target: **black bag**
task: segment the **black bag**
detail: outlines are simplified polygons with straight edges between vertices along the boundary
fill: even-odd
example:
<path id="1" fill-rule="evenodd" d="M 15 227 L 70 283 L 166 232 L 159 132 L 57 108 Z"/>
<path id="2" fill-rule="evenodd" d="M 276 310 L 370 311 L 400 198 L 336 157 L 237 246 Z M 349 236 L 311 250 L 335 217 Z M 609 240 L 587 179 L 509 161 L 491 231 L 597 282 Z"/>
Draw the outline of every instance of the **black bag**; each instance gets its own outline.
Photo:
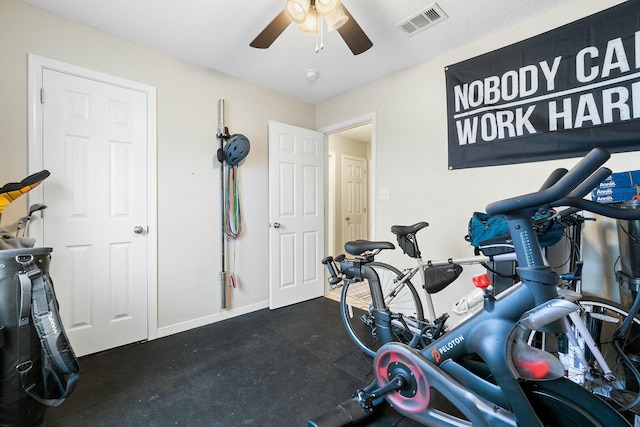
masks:
<path id="1" fill-rule="evenodd" d="M 436 293 L 443 289 L 458 278 L 463 270 L 462 266 L 454 263 L 436 266 L 432 265 L 429 261 L 428 265 L 423 266 L 424 272 L 424 287 L 427 292 L 431 294 Z"/>
<path id="2" fill-rule="evenodd" d="M 417 245 L 416 238 L 415 234 L 410 234 L 405 236 L 399 235 L 397 236 L 397 240 L 399 245 L 405 254 L 412 258 L 420 258 L 420 253 Z"/>
<path id="3" fill-rule="evenodd" d="M 0 426 L 36 426 L 42 423 L 48 407 L 60 405 L 74 390 L 80 371 L 78 362 L 61 324 L 53 286 L 48 274 L 51 248 L 28 248 L 0 251 L 0 357 L 2 370 L 0 374 Z"/>

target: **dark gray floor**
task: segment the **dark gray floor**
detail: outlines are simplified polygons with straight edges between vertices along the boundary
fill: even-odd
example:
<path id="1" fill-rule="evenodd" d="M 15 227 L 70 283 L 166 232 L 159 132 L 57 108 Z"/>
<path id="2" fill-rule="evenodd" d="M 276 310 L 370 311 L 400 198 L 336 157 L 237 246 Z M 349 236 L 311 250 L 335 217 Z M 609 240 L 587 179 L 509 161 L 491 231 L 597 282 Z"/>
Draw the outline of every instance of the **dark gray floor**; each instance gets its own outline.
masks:
<path id="1" fill-rule="evenodd" d="M 82 372 L 78 386 L 73 395 L 59 407 L 49 413 L 46 424 L 52 427 L 123 426 L 305 426 L 306 420 L 334 407 L 351 396 L 356 389 L 367 384 L 371 374 L 369 362 L 347 337 L 340 320 L 338 303 L 325 297 L 272 311 L 267 309 L 153 341 L 127 346 L 80 359 Z M 387 406 L 362 425 L 412 427 L 416 423 L 400 416 Z"/>

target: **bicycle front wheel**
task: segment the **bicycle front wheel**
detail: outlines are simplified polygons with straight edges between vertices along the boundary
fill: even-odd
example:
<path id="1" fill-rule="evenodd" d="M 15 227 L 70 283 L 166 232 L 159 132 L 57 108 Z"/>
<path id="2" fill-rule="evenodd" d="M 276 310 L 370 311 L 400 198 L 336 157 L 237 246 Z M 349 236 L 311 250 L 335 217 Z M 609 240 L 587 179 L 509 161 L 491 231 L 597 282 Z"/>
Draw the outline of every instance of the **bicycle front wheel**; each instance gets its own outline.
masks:
<path id="1" fill-rule="evenodd" d="M 592 296 L 585 296 L 578 302 L 581 307 L 580 317 L 588 333 L 594 341 L 595 346 L 610 369 L 609 373 L 595 354 L 591 351 L 577 325 L 571 323 L 568 334 L 555 337 L 544 336 L 546 343 L 545 348 L 549 351 L 556 352 L 565 367 L 567 377 L 591 392 L 602 397 L 618 409 L 627 407 L 637 398 L 640 390 L 638 380 L 627 364 L 625 364 L 613 346 L 612 335 L 630 314 L 622 305 L 603 298 Z M 640 318 L 636 315 L 628 331 L 618 339 L 619 346 L 635 365 L 640 369 Z M 639 413 L 638 406 L 631 411 Z"/>
<path id="2" fill-rule="evenodd" d="M 384 344 L 379 342 L 373 315 L 372 299 L 368 281 L 348 283 L 343 284 L 340 302 L 341 316 L 347 332 L 356 345 L 366 354 L 373 357 L 378 348 Z M 373 268 L 379 277 L 386 308 L 396 314 L 401 314 L 419 321 L 424 321 L 422 304 L 416 289 L 409 280 L 399 284 L 402 274 L 398 269 L 390 265 L 383 263 L 374 262 L 367 265 Z M 410 345 L 414 344 L 416 336 L 408 330 L 401 324 L 395 324 L 392 328 L 394 340 Z"/>

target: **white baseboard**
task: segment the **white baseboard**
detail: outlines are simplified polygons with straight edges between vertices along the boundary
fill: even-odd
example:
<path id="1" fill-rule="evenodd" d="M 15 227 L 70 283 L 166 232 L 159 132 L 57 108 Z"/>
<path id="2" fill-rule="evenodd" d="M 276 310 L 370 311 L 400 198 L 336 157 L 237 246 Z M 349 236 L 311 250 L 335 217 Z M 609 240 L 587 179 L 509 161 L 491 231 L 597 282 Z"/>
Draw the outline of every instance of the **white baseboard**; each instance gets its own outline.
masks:
<path id="1" fill-rule="evenodd" d="M 159 328 L 158 331 L 157 338 L 165 337 L 171 335 L 214 323 L 249 313 L 269 307 L 268 301 L 264 301 L 252 305 L 246 306 L 236 309 L 227 310 L 211 315 L 176 324 Z"/>

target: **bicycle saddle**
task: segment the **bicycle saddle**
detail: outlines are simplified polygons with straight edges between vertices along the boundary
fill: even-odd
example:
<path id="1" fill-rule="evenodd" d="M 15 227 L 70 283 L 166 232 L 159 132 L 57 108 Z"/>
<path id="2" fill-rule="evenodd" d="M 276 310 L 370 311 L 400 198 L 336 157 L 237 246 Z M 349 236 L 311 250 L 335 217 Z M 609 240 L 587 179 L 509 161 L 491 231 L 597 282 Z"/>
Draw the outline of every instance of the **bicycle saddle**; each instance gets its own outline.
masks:
<path id="1" fill-rule="evenodd" d="M 406 236 L 415 233 L 423 228 L 427 227 L 429 224 L 426 222 L 420 222 L 413 225 L 408 226 L 394 225 L 391 228 L 391 232 L 399 236 Z"/>
<path id="2" fill-rule="evenodd" d="M 383 241 L 378 241 L 358 240 L 356 241 L 350 241 L 345 243 L 345 248 L 346 252 L 350 254 L 355 256 L 360 255 L 365 252 L 374 250 L 391 249 L 395 249 L 394 243 Z"/>

